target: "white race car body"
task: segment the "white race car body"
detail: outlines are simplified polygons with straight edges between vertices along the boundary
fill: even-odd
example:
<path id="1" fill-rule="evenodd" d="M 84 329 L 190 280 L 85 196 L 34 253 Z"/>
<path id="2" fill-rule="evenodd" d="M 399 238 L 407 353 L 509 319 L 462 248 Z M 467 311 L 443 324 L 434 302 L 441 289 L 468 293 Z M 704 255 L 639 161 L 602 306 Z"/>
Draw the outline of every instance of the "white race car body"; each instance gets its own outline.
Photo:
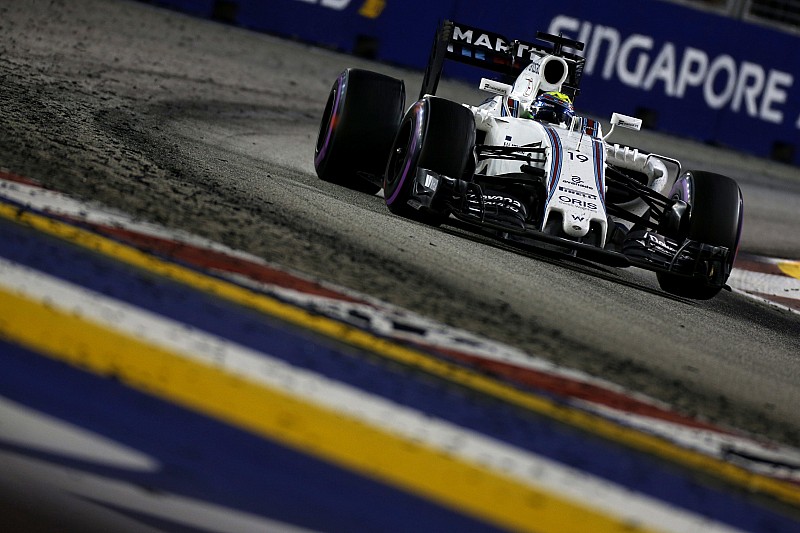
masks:
<path id="1" fill-rule="evenodd" d="M 485 144 L 514 147 L 539 146 L 544 149 L 545 160 L 539 164 L 545 172 L 545 187 L 548 193 L 544 209 L 542 229 L 558 214 L 564 234 L 576 239 L 585 238 L 591 229 L 598 232 L 599 242 L 605 243 L 608 223 L 605 207 L 605 148 L 600 133 L 600 125 L 595 121 L 581 118 L 575 122 L 575 129 L 541 123 L 533 120 L 498 116 L 481 121 L 479 128 L 485 128 Z M 491 175 L 518 173 L 523 163 L 519 161 L 487 159 L 477 167 L 476 172 Z M 485 111 L 487 107 L 481 107 L 478 112 Z"/>
<path id="2" fill-rule="evenodd" d="M 584 44 L 559 36 L 536 33 L 542 44 L 506 40 L 502 35 L 445 20 L 437 32 L 418 99 L 402 113 L 405 96 L 404 82 L 384 75 L 349 68 L 334 83 L 324 112 L 315 153 L 315 168 L 322 179 L 373 193 L 383 188 L 385 203 L 393 213 L 433 224 L 452 224 L 515 244 L 555 247 L 560 252 L 615 266 L 637 266 L 655 271 L 662 287 L 669 292 L 700 299 L 712 297 L 722 288 L 730 272 L 741 232 L 743 204 L 739 186 L 728 177 L 700 171 L 683 172 L 677 160 L 606 141 L 616 127 L 639 130 L 641 120 L 614 113 L 607 134 L 596 119 L 574 115 L 571 104 L 578 95 L 585 58 L 567 50 L 582 51 Z M 452 60 L 496 72 L 509 83 L 483 78 L 479 88 L 493 95 L 477 107 L 435 96 L 445 60 Z"/>
<path id="3" fill-rule="evenodd" d="M 529 109 L 537 94 L 544 89 L 560 91 L 566 77 L 567 67 L 563 59 L 550 55 L 534 55 L 534 61 L 521 72 L 513 86 L 482 79 L 480 89 L 498 95 L 489 99 L 479 106 L 464 106 L 473 111 L 477 130 L 485 133 L 484 141 L 486 145 L 513 147 L 542 147 L 544 157 L 536 162 L 502 159 L 485 159 L 477 165 L 476 174 L 505 175 L 523 172 L 522 165 L 532 164 L 542 169 L 547 196 L 539 230 L 547 231 L 554 224 L 559 224 L 562 236 L 579 241 L 589 240 L 603 248 L 608 236 L 610 219 L 606 211 L 606 184 L 605 175 L 607 163 L 638 173 L 646 180 L 646 186 L 661 194 L 668 190 L 668 171 L 661 157 L 642 153 L 635 149 L 606 143 L 600 123 L 593 119 L 577 116 L 568 124 L 554 124 L 519 117 Z M 540 74 L 548 64 L 557 61 L 564 63 L 563 75 L 553 80 L 542 79 Z M 626 203 L 625 208 L 640 216 L 647 210 L 647 204 L 636 198 Z M 625 122 L 625 127 L 638 129 L 640 122 L 635 119 L 615 114 L 614 125 Z M 587 239 L 592 231 L 592 239 Z"/>

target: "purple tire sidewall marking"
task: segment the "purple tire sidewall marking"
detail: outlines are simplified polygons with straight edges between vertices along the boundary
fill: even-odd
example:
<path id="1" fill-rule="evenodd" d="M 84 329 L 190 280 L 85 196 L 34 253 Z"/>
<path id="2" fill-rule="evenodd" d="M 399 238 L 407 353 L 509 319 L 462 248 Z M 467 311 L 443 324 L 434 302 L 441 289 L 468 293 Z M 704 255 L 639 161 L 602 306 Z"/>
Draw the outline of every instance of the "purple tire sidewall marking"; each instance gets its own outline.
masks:
<path id="1" fill-rule="evenodd" d="M 417 159 L 417 146 L 421 136 L 419 130 L 421 125 L 424 124 L 424 105 L 418 102 L 412 109 L 414 117 L 414 126 L 412 132 L 411 144 L 406 156 L 406 164 L 399 181 L 392 195 L 386 199 L 386 204 L 391 205 L 395 202 L 402 189 L 412 166 L 412 162 Z"/>
<path id="2" fill-rule="evenodd" d="M 346 73 L 342 73 L 337 80 L 337 87 L 335 100 L 331 110 L 325 141 L 322 147 L 316 155 L 314 162 L 317 167 L 325 157 L 327 151 L 333 134 L 333 125 L 335 122 L 334 118 L 339 114 L 339 103 L 344 90 L 343 88 L 346 84 Z"/>
<path id="3" fill-rule="evenodd" d="M 689 177 L 685 175 L 680 177 L 673 186 L 669 194 L 669 197 L 672 198 L 676 196 L 680 199 L 691 205 L 690 198 L 691 193 L 689 181 Z"/>

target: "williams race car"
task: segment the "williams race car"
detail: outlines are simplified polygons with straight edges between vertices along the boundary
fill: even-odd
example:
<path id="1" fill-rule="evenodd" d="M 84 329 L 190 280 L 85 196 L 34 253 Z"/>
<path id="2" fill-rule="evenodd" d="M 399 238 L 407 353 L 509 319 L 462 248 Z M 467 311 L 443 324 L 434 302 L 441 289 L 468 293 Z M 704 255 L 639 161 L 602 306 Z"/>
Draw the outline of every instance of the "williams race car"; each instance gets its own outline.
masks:
<path id="1" fill-rule="evenodd" d="M 395 214 L 436 225 L 460 222 L 481 232 L 516 243 L 543 245 L 600 263 L 618 266 L 636 266 L 655 271 L 662 290 L 676 295 L 698 299 L 712 299 L 725 285 L 733 264 L 742 228 L 743 204 L 740 187 L 729 177 L 702 171 L 683 171 L 678 160 L 607 142 L 615 127 L 640 130 L 641 120 L 614 113 L 606 135 L 598 121 L 574 114 L 573 102 L 577 96 L 585 59 L 578 54 L 585 44 L 564 37 L 537 32 L 537 43 L 508 40 L 500 35 L 447 20 L 438 28 L 418 100 L 406 110 L 404 82 L 366 69 L 346 69 L 334 83 L 324 110 L 313 160 L 320 179 L 374 194 L 383 188 L 386 205 Z M 500 80 L 482 78 L 480 88 L 491 96 L 477 107 L 435 96 L 445 60 L 453 60 L 496 72 Z"/>

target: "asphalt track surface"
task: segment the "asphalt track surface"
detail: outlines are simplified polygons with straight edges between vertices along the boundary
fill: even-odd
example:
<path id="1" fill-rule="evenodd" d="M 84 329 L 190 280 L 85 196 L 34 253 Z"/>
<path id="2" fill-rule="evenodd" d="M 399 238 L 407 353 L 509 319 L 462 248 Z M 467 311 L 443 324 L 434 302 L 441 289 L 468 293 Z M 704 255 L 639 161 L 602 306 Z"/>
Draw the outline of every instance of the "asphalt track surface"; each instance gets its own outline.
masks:
<path id="1" fill-rule="evenodd" d="M 5 2 L 0 7 L 0 166 L 82 199 L 92 199 L 150 221 L 192 232 L 303 273 L 339 284 L 566 365 L 602 376 L 720 424 L 736 426 L 790 444 L 800 444 L 800 317 L 727 291 L 707 303 L 673 298 L 659 291 L 654 274 L 636 269 L 619 270 L 539 252 L 522 252 L 449 228 L 434 229 L 390 215 L 380 196 L 366 196 L 317 180 L 311 157 L 320 115 L 333 79 L 346 66 L 370 68 L 405 78 L 410 94 L 417 92 L 419 74 L 134 3 L 92 0 Z M 800 258 L 798 232 L 799 169 L 645 132 L 635 137 L 621 135 L 617 140 L 681 159 L 686 167 L 713 170 L 736 177 L 745 193 L 746 217 L 741 251 L 787 258 Z M 447 82 L 442 92 L 467 102 L 481 99 L 471 88 Z"/>

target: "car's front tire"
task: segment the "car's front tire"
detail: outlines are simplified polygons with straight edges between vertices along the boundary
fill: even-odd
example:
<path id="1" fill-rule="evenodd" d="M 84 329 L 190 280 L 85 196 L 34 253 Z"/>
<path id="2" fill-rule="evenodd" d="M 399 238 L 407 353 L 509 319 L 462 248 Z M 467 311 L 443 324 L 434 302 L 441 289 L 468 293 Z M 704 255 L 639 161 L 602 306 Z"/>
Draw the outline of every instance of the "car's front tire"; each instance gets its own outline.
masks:
<path id="1" fill-rule="evenodd" d="M 443 215 L 434 205 L 426 211 L 418 211 L 408 204 L 413 188 L 417 169 L 423 168 L 451 178 L 461 178 L 471 161 L 476 135 L 474 117 L 471 111 L 458 103 L 441 98 L 428 96 L 420 100 L 409 109 L 402 121 L 392 147 L 384 178 L 384 194 L 387 207 L 394 213 L 402 216 L 434 222 Z"/>
<path id="2" fill-rule="evenodd" d="M 663 272 L 657 273 L 657 278 L 662 289 L 670 293 L 688 298 L 704 300 L 712 298 L 719 293 L 732 268 L 740 238 L 743 218 L 743 201 L 740 188 L 733 179 L 719 174 L 700 171 L 687 171 L 678 178 L 670 193 L 670 198 L 684 201 L 689 207 L 689 221 L 685 229 L 686 235 L 667 235 L 674 238 L 686 238 L 714 246 L 723 246 L 730 250 L 727 263 L 721 267 L 725 269 L 723 284 L 709 285 L 705 278 L 691 278 Z"/>

